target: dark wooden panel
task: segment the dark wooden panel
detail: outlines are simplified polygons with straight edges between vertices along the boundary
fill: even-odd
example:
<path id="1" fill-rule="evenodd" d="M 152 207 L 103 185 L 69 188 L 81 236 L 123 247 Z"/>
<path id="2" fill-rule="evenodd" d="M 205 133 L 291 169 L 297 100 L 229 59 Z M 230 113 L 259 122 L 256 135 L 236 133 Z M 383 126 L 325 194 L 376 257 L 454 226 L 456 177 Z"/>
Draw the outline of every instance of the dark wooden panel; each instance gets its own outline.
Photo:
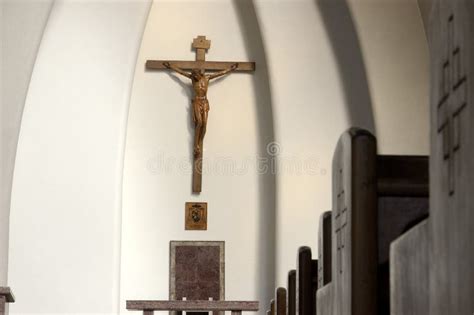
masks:
<path id="1" fill-rule="evenodd" d="M 296 270 L 290 270 L 288 274 L 288 281 L 287 285 L 288 291 L 288 315 L 296 315 Z"/>
<path id="2" fill-rule="evenodd" d="M 377 192 L 379 196 L 399 196 L 428 197 L 429 191 L 429 161 L 427 156 L 406 156 L 384 155 L 379 155 L 377 158 Z"/>
<path id="3" fill-rule="evenodd" d="M 429 214 L 428 206 L 429 200 L 425 197 L 403 197 L 399 196 L 395 197 L 386 196 L 378 198 L 378 278 L 378 315 L 390 315 L 390 275 L 389 252 L 391 242 L 393 241 L 405 232 L 411 227 L 427 218 Z"/>
<path id="4" fill-rule="evenodd" d="M 315 294 L 317 287 L 317 260 L 312 260 L 312 255 L 310 247 L 301 247 L 298 251 L 296 285 L 296 307 L 298 315 L 316 315 L 316 299 Z"/>
<path id="5" fill-rule="evenodd" d="M 333 203 L 332 228 L 333 234 L 332 257 L 332 274 L 334 301 L 334 313 L 340 315 L 372 315 L 377 313 L 377 202 L 376 175 L 376 141 L 373 135 L 366 131 L 356 128 L 352 128 L 343 134 L 338 142 L 333 160 Z"/>
<path id="6" fill-rule="evenodd" d="M 430 238 L 430 315 L 458 314 L 474 314 L 474 178 L 474 111 L 473 107 L 474 77 L 474 1 L 470 0 L 434 1 L 430 19 L 431 105 L 430 206 L 429 228 Z"/>
<path id="7" fill-rule="evenodd" d="M 318 288 L 320 288 L 332 281 L 331 280 L 331 268 L 332 260 L 331 253 L 332 235 L 331 224 L 331 211 L 325 211 L 320 217 L 319 223 L 318 244 Z"/>
<path id="8" fill-rule="evenodd" d="M 427 156 L 401 156 L 388 155 L 384 156 L 377 156 L 377 183 L 378 205 L 378 290 L 378 315 L 390 315 L 390 276 L 389 253 L 390 243 L 414 225 L 427 218 L 429 214 L 429 161 Z"/>
<path id="9" fill-rule="evenodd" d="M 285 288 L 279 287 L 276 291 L 276 315 L 286 315 L 287 313 L 287 291 Z"/>
<path id="10" fill-rule="evenodd" d="M 390 315 L 406 315 L 429 314 L 429 299 L 428 295 L 429 287 L 428 279 L 429 275 L 429 251 L 428 222 L 425 220 L 414 227 L 392 243 L 390 251 Z"/>
<path id="11" fill-rule="evenodd" d="M 390 243 L 412 227 L 418 223 L 426 219 L 429 215 L 429 199 L 424 197 L 394 197 L 387 196 L 378 198 L 378 260 L 379 264 L 387 263 L 389 259 L 389 251 Z"/>
<path id="12" fill-rule="evenodd" d="M 313 259 L 311 263 L 312 266 L 311 271 L 311 277 L 312 281 L 311 288 L 312 288 L 311 293 L 311 307 L 312 313 L 310 314 L 316 315 L 317 305 L 316 295 L 318 287 L 318 261 L 317 259 Z"/>

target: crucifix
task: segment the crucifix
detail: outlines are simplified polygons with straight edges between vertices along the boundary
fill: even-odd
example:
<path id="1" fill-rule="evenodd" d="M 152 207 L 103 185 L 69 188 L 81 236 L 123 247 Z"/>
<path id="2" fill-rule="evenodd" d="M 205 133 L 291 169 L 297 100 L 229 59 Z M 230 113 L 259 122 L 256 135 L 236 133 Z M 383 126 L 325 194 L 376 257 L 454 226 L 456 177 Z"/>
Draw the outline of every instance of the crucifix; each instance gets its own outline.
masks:
<path id="1" fill-rule="evenodd" d="M 194 97 L 192 101 L 192 116 L 195 126 L 193 158 L 193 178 L 192 189 L 194 193 L 200 193 L 202 189 L 202 174 L 203 142 L 206 131 L 209 108 L 209 103 L 207 97 L 207 92 L 210 80 L 226 75 L 234 71 L 255 71 L 255 62 L 226 62 L 206 61 L 205 58 L 206 51 L 210 48 L 211 42 L 204 36 L 199 36 L 193 40 L 192 47 L 196 52 L 196 61 L 151 60 L 146 61 L 146 69 L 152 70 L 169 69 L 191 80 L 194 93 Z"/>

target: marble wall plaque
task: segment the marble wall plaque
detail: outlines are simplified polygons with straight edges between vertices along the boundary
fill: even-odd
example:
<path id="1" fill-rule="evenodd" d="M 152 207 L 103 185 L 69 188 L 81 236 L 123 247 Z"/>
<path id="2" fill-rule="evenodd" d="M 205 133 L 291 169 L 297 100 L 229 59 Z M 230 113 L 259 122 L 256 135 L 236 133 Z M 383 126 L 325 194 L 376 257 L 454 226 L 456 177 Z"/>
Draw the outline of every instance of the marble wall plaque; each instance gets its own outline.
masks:
<path id="1" fill-rule="evenodd" d="M 180 300 L 184 298 L 188 300 L 207 300 L 211 298 L 214 300 L 225 300 L 225 267 L 224 242 L 216 241 L 170 241 L 170 300 Z"/>

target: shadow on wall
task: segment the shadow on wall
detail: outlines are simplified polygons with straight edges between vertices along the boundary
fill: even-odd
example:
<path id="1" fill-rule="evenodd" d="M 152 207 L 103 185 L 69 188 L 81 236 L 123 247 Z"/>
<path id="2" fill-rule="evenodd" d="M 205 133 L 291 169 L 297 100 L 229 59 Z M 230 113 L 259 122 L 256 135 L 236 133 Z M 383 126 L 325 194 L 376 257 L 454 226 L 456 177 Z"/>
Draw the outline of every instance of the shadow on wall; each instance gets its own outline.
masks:
<path id="1" fill-rule="evenodd" d="M 267 151 L 267 145 L 274 141 L 274 133 L 272 103 L 266 56 L 261 32 L 256 13 L 255 6 L 252 0 L 232 0 L 237 13 L 249 58 L 256 61 L 257 65 L 257 70 L 253 76 L 253 82 L 257 102 L 258 144 L 259 149 L 258 153 L 260 157 L 268 158 L 272 158 Z M 275 214 L 276 208 L 276 177 L 271 171 L 260 175 L 259 182 L 259 207 L 260 211 L 259 218 L 259 240 L 257 257 L 261 257 L 258 265 L 257 276 L 255 286 L 265 286 L 265 291 L 260 294 L 259 300 L 264 301 L 270 300 L 275 286 L 275 254 L 276 218 Z"/>
<path id="2" fill-rule="evenodd" d="M 343 86 L 343 90 L 348 114 L 348 119 L 351 126 L 359 127 L 367 129 L 376 135 L 373 111 L 365 66 L 359 40 L 352 16 L 346 0 L 315 0 L 316 5 L 319 9 L 336 61 Z"/>

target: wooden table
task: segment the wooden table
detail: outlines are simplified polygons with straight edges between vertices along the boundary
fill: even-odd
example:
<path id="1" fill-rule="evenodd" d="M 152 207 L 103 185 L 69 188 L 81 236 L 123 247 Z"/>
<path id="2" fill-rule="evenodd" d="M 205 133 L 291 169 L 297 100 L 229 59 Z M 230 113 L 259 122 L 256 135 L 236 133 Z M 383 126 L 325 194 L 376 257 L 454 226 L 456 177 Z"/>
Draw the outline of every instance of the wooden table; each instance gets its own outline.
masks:
<path id="1" fill-rule="evenodd" d="M 0 315 L 4 315 L 5 313 L 5 304 L 8 303 L 13 303 L 15 300 L 14 296 L 12 293 L 10 288 L 8 287 L 0 287 Z"/>
<path id="2" fill-rule="evenodd" d="M 254 312 L 259 310 L 259 302 L 255 301 L 212 301 L 204 300 L 198 301 L 184 300 L 186 301 L 178 300 L 171 301 L 167 300 L 157 300 L 155 301 L 127 301 L 126 306 L 127 310 L 134 310 L 143 311 L 143 315 L 153 315 L 153 311 L 190 311 L 199 312 L 222 311 L 231 311 L 231 315 L 240 315 L 244 311 L 252 311 Z"/>

